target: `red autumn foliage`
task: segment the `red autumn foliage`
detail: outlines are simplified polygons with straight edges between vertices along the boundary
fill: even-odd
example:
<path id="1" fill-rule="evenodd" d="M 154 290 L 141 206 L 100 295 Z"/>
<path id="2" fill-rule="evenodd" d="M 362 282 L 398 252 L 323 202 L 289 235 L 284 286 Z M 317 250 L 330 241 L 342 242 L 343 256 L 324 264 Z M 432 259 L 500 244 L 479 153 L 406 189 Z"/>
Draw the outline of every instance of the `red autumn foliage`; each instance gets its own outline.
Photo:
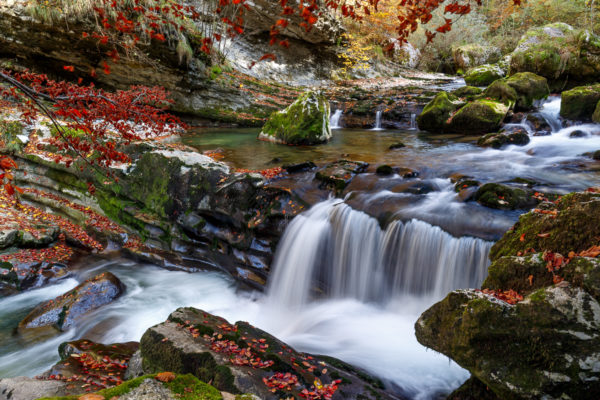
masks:
<path id="1" fill-rule="evenodd" d="M 513 305 L 523 300 L 523 296 L 511 289 L 506 291 L 498 290 L 483 289 L 481 292 L 487 295 L 492 296 L 509 304 Z"/>

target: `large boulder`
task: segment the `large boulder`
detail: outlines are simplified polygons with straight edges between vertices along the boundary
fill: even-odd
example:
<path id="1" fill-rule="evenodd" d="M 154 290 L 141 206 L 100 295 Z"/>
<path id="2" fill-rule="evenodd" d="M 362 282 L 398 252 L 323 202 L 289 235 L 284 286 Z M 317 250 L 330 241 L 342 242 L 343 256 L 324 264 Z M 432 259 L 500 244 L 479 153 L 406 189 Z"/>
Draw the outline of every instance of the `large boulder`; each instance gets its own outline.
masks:
<path id="1" fill-rule="evenodd" d="M 487 207 L 499 209 L 511 210 L 518 209 L 530 208 L 539 202 L 533 197 L 533 192 L 528 190 L 495 183 L 489 183 L 480 187 L 475 195 L 475 200 Z"/>
<path id="2" fill-rule="evenodd" d="M 498 130 L 508 111 L 508 107 L 502 103 L 485 99 L 481 99 L 468 103 L 451 117 L 448 123 L 447 131 L 468 134 L 482 134 Z"/>
<path id="3" fill-rule="evenodd" d="M 423 344 L 449 356 L 475 376 L 503 399 L 570 398 L 574 399 L 593 398 L 600 396 L 600 346 L 600 306 L 597 300 L 580 288 L 566 285 L 559 287 L 546 287 L 526 296 L 523 301 L 513 305 L 477 290 L 461 290 L 452 292 L 443 300 L 424 312 L 415 325 L 417 338 Z"/>
<path id="4" fill-rule="evenodd" d="M 562 93 L 561 102 L 560 116 L 565 119 L 577 121 L 588 121 L 592 119 L 598 104 L 600 101 L 600 84 L 592 85 L 577 87 Z"/>
<path id="5" fill-rule="evenodd" d="M 474 86 L 478 87 L 487 86 L 497 80 L 505 77 L 507 71 L 498 64 L 487 64 L 471 68 L 464 73 L 464 79 L 467 85 Z"/>
<path id="6" fill-rule="evenodd" d="M 529 72 L 525 72 L 516 74 L 504 79 L 494 81 L 484 92 L 484 96 L 500 101 L 517 110 L 530 110 L 535 107 L 536 103 L 546 99 L 550 93 L 546 78 Z"/>
<path id="7" fill-rule="evenodd" d="M 437 94 L 433 100 L 426 105 L 421 114 L 417 117 L 417 121 L 419 129 L 435 133 L 447 129 L 447 122 L 454 112 L 465 104 L 462 100 L 451 94 L 442 91 Z"/>
<path id="8" fill-rule="evenodd" d="M 452 54 L 457 70 L 465 70 L 485 64 L 492 64 L 498 62 L 501 57 L 500 49 L 496 47 L 478 44 L 468 44 L 452 48 Z"/>
<path id="9" fill-rule="evenodd" d="M 67 329 L 74 325 L 79 317 L 113 301 L 121 295 L 124 291 L 125 287 L 117 277 L 109 272 L 104 272 L 85 281 L 70 291 L 52 300 L 42 303 L 32 310 L 18 325 L 18 330 L 22 335 L 32 331 L 36 328 L 52 327 L 62 331 Z"/>
<path id="10" fill-rule="evenodd" d="M 423 344 L 447 355 L 472 373 L 473 377 L 468 387 L 461 388 L 463 392 L 487 387 L 500 399 L 561 399 L 598 398 L 600 394 L 600 274 L 599 220 L 600 195 L 593 190 L 583 193 L 574 193 L 563 197 L 555 203 L 545 201 L 535 210 L 522 216 L 517 224 L 494 245 L 490 254 L 492 262 L 481 290 L 457 290 L 422 314 L 415 327 L 418 340 Z"/>
<path id="11" fill-rule="evenodd" d="M 562 89 L 565 84 L 596 82 L 600 76 L 600 39 L 592 33 L 575 29 L 569 25 L 562 23 L 554 23 L 545 26 L 530 29 L 521 39 L 517 47 L 511 55 L 510 73 L 523 72 L 533 72 L 548 79 L 553 89 Z"/>
<path id="12" fill-rule="evenodd" d="M 330 108 L 328 100 L 322 93 L 315 91 L 307 91 L 300 96 L 297 100 L 284 110 L 273 113 L 267 122 L 263 127 L 258 138 L 283 144 L 310 145 L 324 143 L 331 139 L 332 135 L 329 123 L 330 117 Z"/>
<path id="13" fill-rule="evenodd" d="M 250 393 L 266 400 L 293 397 L 306 397 L 299 394 L 305 390 L 321 396 L 328 392 L 333 394 L 332 399 L 362 399 L 366 396 L 387 399 L 391 398 L 383 389 L 383 383 L 363 372 L 334 358 L 300 353 L 267 333 L 244 322 L 232 324 L 221 318 L 193 308 L 180 308 L 171 314 L 166 321 L 147 330 L 141 339 L 140 346 L 143 371 L 147 373 L 170 371 L 180 374 L 189 373 L 223 391 L 234 393 Z"/>

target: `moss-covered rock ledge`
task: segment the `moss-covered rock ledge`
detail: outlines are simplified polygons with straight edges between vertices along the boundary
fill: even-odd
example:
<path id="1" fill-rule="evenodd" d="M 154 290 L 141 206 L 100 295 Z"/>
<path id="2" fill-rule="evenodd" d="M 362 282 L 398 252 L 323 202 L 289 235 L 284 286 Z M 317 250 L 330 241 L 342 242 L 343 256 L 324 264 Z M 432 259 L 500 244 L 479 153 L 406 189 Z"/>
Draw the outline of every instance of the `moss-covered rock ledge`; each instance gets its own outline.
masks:
<path id="1" fill-rule="evenodd" d="M 544 202 L 531 212 L 522 216 L 519 221 L 492 249 L 488 276 L 480 290 L 456 290 L 423 313 L 415 325 L 417 339 L 423 344 L 450 357 L 472 373 L 473 378 L 456 394 L 487 388 L 492 392 L 489 398 L 510 399 L 600 399 L 600 261 L 597 257 L 600 253 L 600 216 L 600 194 L 592 191 L 567 195 L 555 203 Z"/>

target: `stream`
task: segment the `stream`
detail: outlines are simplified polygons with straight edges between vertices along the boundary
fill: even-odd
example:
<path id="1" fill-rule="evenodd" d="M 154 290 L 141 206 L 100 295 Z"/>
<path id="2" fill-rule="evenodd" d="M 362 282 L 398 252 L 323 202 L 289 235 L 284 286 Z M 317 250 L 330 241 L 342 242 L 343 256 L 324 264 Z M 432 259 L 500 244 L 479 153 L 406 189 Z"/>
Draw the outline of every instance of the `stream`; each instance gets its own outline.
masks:
<path id="1" fill-rule="evenodd" d="M 52 286 L 0 299 L 0 373 L 2 377 L 40 374 L 58 360 L 57 348 L 61 342 L 81 338 L 108 343 L 139 340 L 147 328 L 162 321 L 179 306 L 193 306 L 224 317 L 231 321 L 246 320 L 302 351 L 330 355 L 366 369 L 383 380 L 398 394 L 413 399 L 432 399 L 449 393 L 468 378 L 468 373 L 446 357 L 419 345 L 414 335 L 414 324 L 422 311 L 454 289 L 478 287 L 486 276 L 490 246 L 515 222 L 522 211 L 494 211 L 476 203 L 460 201 L 449 176 L 463 173 L 483 182 L 508 182 L 518 177 L 535 181 L 534 190 L 564 193 L 600 184 L 600 163 L 581 154 L 600 150 L 600 126 L 591 124 L 563 128 L 558 117 L 560 98 L 550 98 L 540 112 L 554 130 L 549 136 L 532 136 L 528 146 L 510 146 L 501 150 L 483 149 L 473 144 L 474 138 L 454 135 L 427 135 L 418 131 L 364 130 L 336 129 L 331 143 L 313 148 L 280 146 L 256 140 L 256 129 L 204 130 L 182 140 L 202 151 L 222 147 L 226 161 L 239 168 L 260 169 L 275 165 L 311 160 L 321 164 L 343 158 L 410 168 L 419 172 L 418 177 L 408 179 L 398 175 L 382 177 L 372 173 L 359 174 L 346 190 L 351 193 L 344 199 L 323 198 L 289 224 L 277 250 L 266 293 L 241 291 L 233 279 L 218 272 L 189 273 L 169 271 L 119 258 L 90 256 L 74 277 Z M 120 299 L 80 319 L 75 327 L 57 337 L 38 343 L 23 343 L 11 333 L 20 319 L 39 302 L 58 296 L 99 271 L 111 271 L 125 283 L 127 291 Z M 388 146 L 402 141 L 407 147 L 391 151 Z M 299 175 L 295 184 L 308 183 L 309 175 Z M 426 187 L 425 191 L 407 191 L 408 187 Z M 388 217 L 388 224 L 380 224 L 383 215 Z M 570 137 L 578 129 L 583 137 Z"/>

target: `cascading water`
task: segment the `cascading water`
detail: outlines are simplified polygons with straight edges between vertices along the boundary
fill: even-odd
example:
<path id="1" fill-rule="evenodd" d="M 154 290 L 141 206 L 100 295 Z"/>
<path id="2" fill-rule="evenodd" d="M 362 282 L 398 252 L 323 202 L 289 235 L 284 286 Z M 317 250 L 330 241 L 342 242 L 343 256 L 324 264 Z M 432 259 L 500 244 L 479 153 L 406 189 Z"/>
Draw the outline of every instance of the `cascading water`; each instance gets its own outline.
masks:
<path id="1" fill-rule="evenodd" d="M 561 97 L 559 96 L 551 96 L 548 101 L 544 104 L 540 110 L 540 114 L 546 121 L 550 126 L 553 132 L 559 132 L 562 128 L 562 123 L 560 119 Z"/>
<path id="2" fill-rule="evenodd" d="M 333 129 L 341 129 L 340 122 L 341 117 L 343 113 L 343 109 L 337 109 L 332 115 L 330 119 L 330 128 Z"/>
<path id="3" fill-rule="evenodd" d="M 409 130 L 417 130 L 416 114 L 414 113 L 412 113 L 410 119 L 410 125 Z"/>
<path id="4" fill-rule="evenodd" d="M 382 112 L 383 111 L 379 110 L 376 112 L 376 116 L 375 127 L 374 126 L 373 130 L 382 130 L 382 123 L 381 118 L 382 120 Z"/>
<path id="5" fill-rule="evenodd" d="M 298 309 L 309 302 L 316 287 L 323 296 L 334 298 L 350 298 L 381 303 L 394 297 L 406 295 L 439 299 L 453 289 L 479 286 L 485 277 L 488 263 L 487 258 L 491 243 L 475 238 L 455 238 L 438 228 L 414 219 L 406 223 L 394 221 L 383 232 L 377 221 L 366 214 L 353 209 L 339 200 L 332 199 L 318 204 L 307 212 L 295 218 L 286 231 L 280 243 L 274 263 L 274 269 L 269 288 L 269 299 L 275 303 Z"/>

